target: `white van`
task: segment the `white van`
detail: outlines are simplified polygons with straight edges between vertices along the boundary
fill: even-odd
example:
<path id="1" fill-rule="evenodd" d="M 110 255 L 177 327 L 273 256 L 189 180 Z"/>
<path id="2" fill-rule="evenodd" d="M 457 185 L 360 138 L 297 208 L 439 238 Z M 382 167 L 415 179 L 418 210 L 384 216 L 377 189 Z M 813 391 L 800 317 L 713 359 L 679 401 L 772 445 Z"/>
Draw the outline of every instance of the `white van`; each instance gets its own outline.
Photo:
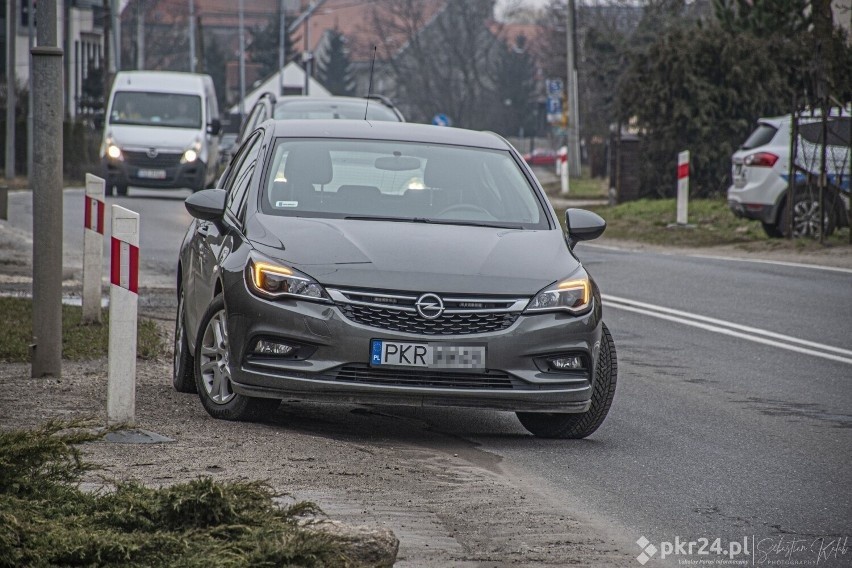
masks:
<path id="1" fill-rule="evenodd" d="M 100 154 L 108 195 L 114 187 L 117 195 L 126 195 L 128 186 L 152 188 L 189 188 L 195 191 L 208 187 L 215 179 L 217 169 L 221 123 L 213 82 L 209 75 L 153 71 L 129 71 L 116 74 L 108 105 Z"/>

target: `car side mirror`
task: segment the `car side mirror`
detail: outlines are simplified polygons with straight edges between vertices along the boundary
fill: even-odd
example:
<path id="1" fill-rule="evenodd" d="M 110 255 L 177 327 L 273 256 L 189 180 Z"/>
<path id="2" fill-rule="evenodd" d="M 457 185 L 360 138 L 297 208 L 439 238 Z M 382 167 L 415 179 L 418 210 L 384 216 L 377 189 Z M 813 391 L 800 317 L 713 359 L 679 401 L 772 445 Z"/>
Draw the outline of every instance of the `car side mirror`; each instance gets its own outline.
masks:
<path id="1" fill-rule="evenodd" d="M 579 241 L 593 240 L 601 236 L 604 232 L 606 228 L 606 221 L 601 217 L 595 213 L 587 210 L 570 208 L 566 210 L 565 216 L 566 226 L 571 247 Z"/>
<path id="2" fill-rule="evenodd" d="M 214 221 L 219 219 L 223 216 L 225 208 L 227 192 L 222 189 L 212 189 L 208 190 L 203 190 L 193 194 L 185 200 L 185 206 L 190 215 L 198 219 L 210 221 Z"/>
<path id="3" fill-rule="evenodd" d="M 217 135 L 221 134 L 222 129 L 222 125 L 221 120 L 217 119 L 212 119 L 207 126 L 207 133 L 213 135 Z"/>

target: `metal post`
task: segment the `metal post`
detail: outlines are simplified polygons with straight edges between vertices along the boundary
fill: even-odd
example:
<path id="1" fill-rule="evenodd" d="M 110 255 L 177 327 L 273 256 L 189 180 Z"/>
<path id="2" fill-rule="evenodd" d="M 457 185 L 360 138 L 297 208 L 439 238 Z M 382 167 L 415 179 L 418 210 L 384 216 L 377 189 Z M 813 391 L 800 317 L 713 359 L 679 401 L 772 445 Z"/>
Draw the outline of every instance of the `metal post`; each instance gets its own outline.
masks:
<path id="1" fill-rule="evenodd" d="M 28 77 L 28 99 L 27 122 L 27 174 L 30 182 L 33 170 L 33 93 L 32 70 L 33 68 L 31 51 L 35 44 L 34 37 L 34 4 L 33 0 L 28 0 L 27 9 L 28 18 L 27 22 L 28 26 L 28 48 L 30 52 L 28 59 L 29 70 Z"/>
<path id="2" fill-rule="evenodd" d="M 796 178 L 796 164 L 798 144 L 798 131 L 799 115 L 797 98 L 794 93 L 793 100 L 793 106 L 791 115 L 790 130 L 791 141 L 790 142 L 790 158 L 788 178 L 788 185 L 786 193 L 787 225 L 783 230 L 786 230 L 786 237 L 792 239 L 793 237 L 793 205 L 795 192 Z"/>
<path id="3" fill-rule="evenodd" d="M 569 113 L 566 133 L 567 138 L 569 170 L 578 178 L 581 172 L 579 140 L 579 122 L 578 118 L 579 107 L 577 99 L 578 95 L 577 78 L 575 59 L 575 0 L 569 0 L 567 7 L 567 19 L 566 23 L 567 31 L 566 44 L 567 48 L 566 93 Z"/>
<path id="4" fill-rule="evenodd" d="M 829 103 L 827 95 L 825 95 L 822 102 L 821 133 L 821 154 L 820 165 L 819 188 L 820 243 L 823 244 L 825 240 L 826 225 L 825 221 L 826 215 L 826 208 L 825 197 L 827 182 L 827 165 L 828 117 L 830 110 Z"/>
<path id="5" fill-rule="evenodd" d="M 284 69 L 286 62 L 286 0 L 280 0 L 279 29 L 279 71 L 280 75 L 279 79 L 279 96 L 284 96 Z"/>
<path id="6" fill-rule="evenodd" d="M 244 19 L 244 0 L 239 0 L 238 6 L 239 16 L 239 83 L 240 93 L 239 110 L 241 123 L 245 116 L 245 42 Z"/>
<path id="7" fill-rule="evenodd" d="M 310 50 L 311 49 L 310 28 L 310 15 L 305 20 L 305 50 L 304 73 L 304 94 L 305 96 L 309 95 L 309 90 L 311 71 L 311 64 L 313 56 Z"/>
<path id="8" fill-rule="evenodd" d="M 196 56 L 195 33 L 195 4 L 194 0 L 188 0 L 189 4 L 189 16 L 188 29 L 189 39 L 190 61 L 190 73 L 196 73 Z"/>
<path id="9" fill-rule="evenodd" d="M 112 19 L 112 35 L 115 70 L 117 72 L 121 71 L 122 67 L 121 56 L 121 21 L 120 16 L 121 12 L 120 7 L 121 3 L 120 0 L 113 0 L 110 15 Z"/>
<path id="10" fill-rule="evenodd" d="M 61 376 L 62 328 L 61 296 L 62 288 L 62 243 L 63 217 L 62 169 L 63 159 L 63 50 L 57 46 L 57 2 L 37 2 L 37 46 L 33 48 L 34 131 L 33 209 L 33 306 L 32 377 Z"/>

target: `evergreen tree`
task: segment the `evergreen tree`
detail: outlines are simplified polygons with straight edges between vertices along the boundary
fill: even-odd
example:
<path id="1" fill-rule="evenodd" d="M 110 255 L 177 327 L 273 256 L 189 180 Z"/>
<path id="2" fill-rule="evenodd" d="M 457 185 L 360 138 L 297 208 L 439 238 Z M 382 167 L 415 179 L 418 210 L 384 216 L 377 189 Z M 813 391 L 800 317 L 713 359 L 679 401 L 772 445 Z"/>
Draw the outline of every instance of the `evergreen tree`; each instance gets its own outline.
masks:
<path id="1" fill-rule="evenodd" d="M 515 45 L 505 44 L 497 63 L 496 76 L 496 94 L 498 102 L 503 104 L 504 116 L 500 129 L 502 135 L 517 136 L 522 127 L 526 136 L 534 135 L 536 127 L 536 107 L 535 92 L 536 88 L 535 73 L 535 64 L 527 50 L 526 36 L 521 35 L 516 38 Z"/>
<path id="2" fill-rule="evenodd" d="M 333 95 L 344 96 L 354 96 L 354 82 L 352 77 L 350 60 L 346 48 L 346 39 L 337 29 L 330 31 L 329 46 L 324 55 L 318 63 L 317 76 L 319 80 Z"/>
<path id="3" fill-rule="evenodd" d="M 260 65 L 260 76 L 265 77 L 277 71 L 279 59 L 279 24 L 277 18 L 262 27 L 258 26 L 249 29 L 249 40 L 246 48 L 247 56 L 252 62 Z M 285 64 L 297 58 L 296 50 L 289 34 L 285 34 L 285 47 L 286 59 Z"/>

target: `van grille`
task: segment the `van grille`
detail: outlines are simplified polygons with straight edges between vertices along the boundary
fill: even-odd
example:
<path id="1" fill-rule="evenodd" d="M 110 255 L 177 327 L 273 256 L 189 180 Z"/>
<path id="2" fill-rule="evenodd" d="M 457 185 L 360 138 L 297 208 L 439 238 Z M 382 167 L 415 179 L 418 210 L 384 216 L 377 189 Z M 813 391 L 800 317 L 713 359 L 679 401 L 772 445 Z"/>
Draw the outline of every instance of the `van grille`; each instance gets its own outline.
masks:
<path id="1" fill-rule="evenodd" d="M 158 169 L 174 167 L 179 165 L 182 154 L 178 153 L 169 153 L 163 152 L 158 154 L 152 158 L 148 156 L 147 152 L 141 151 L 124 151 L 125 162 L 133 166 L 143 168 L 154 168 Z"/>

